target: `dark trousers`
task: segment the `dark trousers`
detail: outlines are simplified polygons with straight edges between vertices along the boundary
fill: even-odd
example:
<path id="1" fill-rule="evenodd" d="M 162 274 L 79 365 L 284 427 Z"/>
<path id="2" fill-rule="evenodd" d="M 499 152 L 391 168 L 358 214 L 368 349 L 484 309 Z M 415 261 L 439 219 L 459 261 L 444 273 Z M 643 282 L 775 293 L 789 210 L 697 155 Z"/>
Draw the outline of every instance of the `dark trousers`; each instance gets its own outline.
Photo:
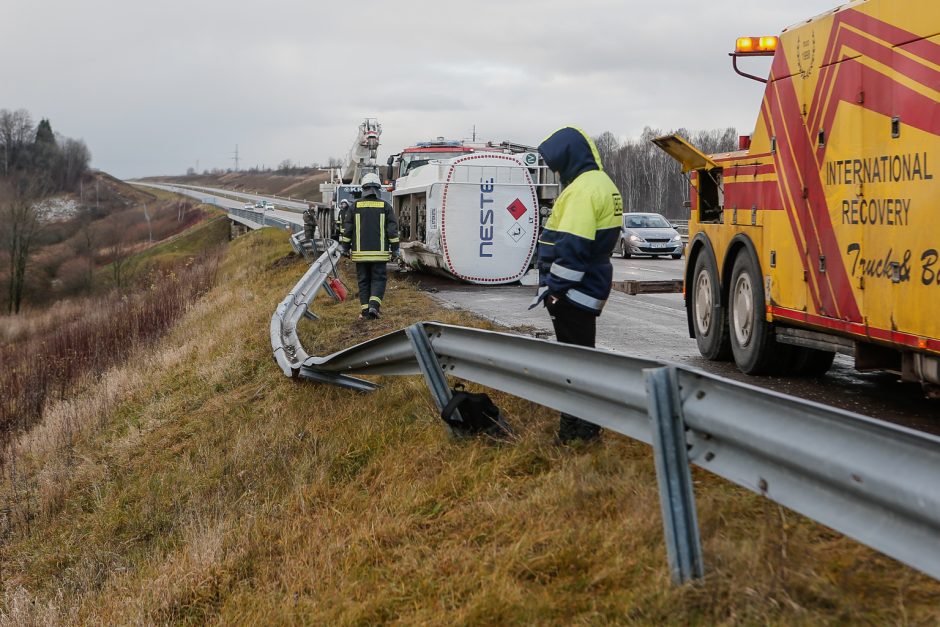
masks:
<path id="1" fill-rule="evenodd" d="M 562 343 L 591 347 L 595 346 L 597 316 L 572 304 L 567 298 L 561 297 L 556 304 L 546 306 L 551 317 L 557 340 Z M 600 427 L 571 415 L 562 413 L 560 419 L 559 434 L 562 440 L 577 438 L 588 439 L 597 436 L 600 432 Z"/>
<path id="2" fill-rule="evenodd" d="M 361 309 L 365 310 L 372 306 L 381 305 L 385 293 L 387 278 L 387 262 L 356 262 L 357 279 Z"/>

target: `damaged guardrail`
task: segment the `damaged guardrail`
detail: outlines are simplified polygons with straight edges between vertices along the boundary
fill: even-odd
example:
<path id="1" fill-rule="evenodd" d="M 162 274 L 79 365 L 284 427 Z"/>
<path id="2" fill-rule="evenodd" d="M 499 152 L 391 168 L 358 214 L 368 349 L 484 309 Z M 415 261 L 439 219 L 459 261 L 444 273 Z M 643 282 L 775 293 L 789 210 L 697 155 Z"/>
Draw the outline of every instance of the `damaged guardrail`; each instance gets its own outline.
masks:
<path id="1" fill-rule="evenodd" d="M 870 418 L 750 386 L 687 367 L 611 352 L 502 333 L 423 322 L 323 357 L 309 356 L 297 340 L 296 325 L 308 310 L 339 254 L 334 241 L 325 250 L 272 316 L 271 333 L 275 359 L 287 375 L 369 391 L 377 386 L 352 375 L 424 375 L 438 408 L 450 399 L 449 375 L 501 391 L 586 420 L 653 446 L 670 568 L 676 582 L 702 577 L 704 570 L 690 467 L 692 463 L 832 528 L 940 580 L 940 438 Z"/>

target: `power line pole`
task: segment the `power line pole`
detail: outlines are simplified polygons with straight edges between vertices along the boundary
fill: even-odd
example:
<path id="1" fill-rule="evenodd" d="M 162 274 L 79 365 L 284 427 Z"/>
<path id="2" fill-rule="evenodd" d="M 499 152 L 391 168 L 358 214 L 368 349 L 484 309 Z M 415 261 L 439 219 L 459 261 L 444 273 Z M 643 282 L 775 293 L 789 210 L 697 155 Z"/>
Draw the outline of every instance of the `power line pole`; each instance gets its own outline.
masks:
<path id="1" fill-rule="evenodd" d="M 233 156 L 235 167 L 235 171 L 239 171 L 239 157 L 238 144 L 235 145 L 235 150 L 233 154 L 235 156 Z"/>

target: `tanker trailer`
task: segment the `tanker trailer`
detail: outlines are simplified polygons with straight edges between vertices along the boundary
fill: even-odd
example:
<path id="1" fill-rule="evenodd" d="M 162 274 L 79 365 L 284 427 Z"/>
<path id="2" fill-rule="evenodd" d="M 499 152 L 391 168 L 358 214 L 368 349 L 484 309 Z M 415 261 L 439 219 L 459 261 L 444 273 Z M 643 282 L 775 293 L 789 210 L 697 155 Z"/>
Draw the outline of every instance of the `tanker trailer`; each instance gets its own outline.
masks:
<path id="1" fill-rule="evenodd" d="M 397 156 L 398 175 L 393 193 L 393 203 L 398 217 L 403 261 L 413 268 L 477 284 L 503 284 L 517 281 L 529 270 L 536 245 L 539 221 L 539 193 L 525 155 L 512 153 L 496 147 L 476 147 L 457 142 L 439 141 L 416 145 Z"/>

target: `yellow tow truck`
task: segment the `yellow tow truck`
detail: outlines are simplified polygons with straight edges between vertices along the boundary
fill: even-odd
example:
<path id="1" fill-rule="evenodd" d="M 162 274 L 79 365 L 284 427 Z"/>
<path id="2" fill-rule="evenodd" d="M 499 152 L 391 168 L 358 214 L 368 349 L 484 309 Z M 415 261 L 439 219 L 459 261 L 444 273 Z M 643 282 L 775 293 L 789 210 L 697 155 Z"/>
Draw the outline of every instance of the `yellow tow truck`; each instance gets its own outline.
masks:
<path id="1" fill-rule="evenodd" d="M 753 134 L 741 138 L 739 151 L 706 156 L 676 135 L 653 140 L 681 163 L 691 182 L 689 242 L 685 275 L 685 297 L 690 332 L 703 356 L 715 360 L 732 358 L 744 373 L 820 375 L 829 369 L 836 351 L 854 355 L 856 369 L 894 371 L 905 380 L 920 381 L 931 396 L 940 393 L 940 6 L 936 0 L 857 0 L 786 30 L 778 37 L 741 37 L 732 56 L 738 73 L 767 83 Z M 752 56 L 773 56 L 767 79 L 745 73 L 738 64 Z"/>

